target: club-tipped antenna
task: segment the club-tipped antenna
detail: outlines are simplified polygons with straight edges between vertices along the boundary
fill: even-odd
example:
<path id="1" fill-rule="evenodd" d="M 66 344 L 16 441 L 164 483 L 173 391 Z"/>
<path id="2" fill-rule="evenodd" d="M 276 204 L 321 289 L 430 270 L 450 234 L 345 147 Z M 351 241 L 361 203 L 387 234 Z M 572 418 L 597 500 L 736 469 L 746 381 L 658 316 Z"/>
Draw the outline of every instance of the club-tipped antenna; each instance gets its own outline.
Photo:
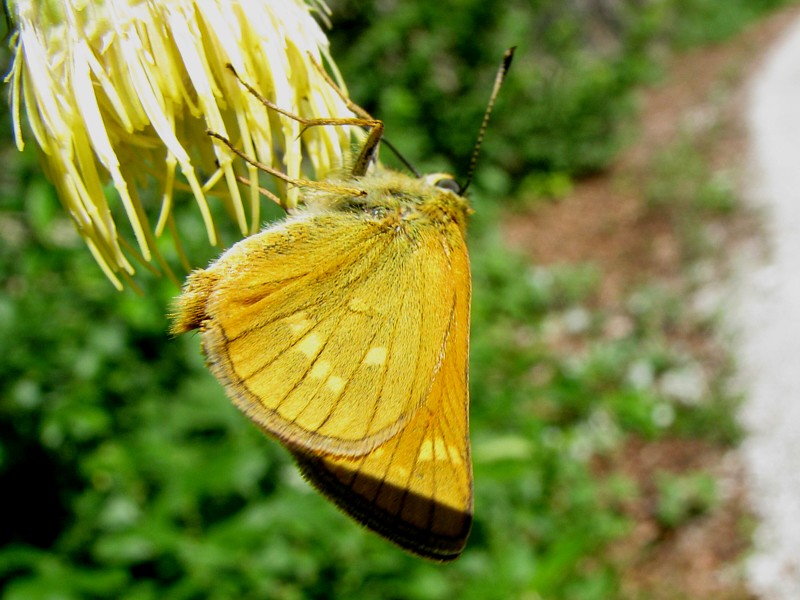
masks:
<path id="1" fill-rule="evenodd" d="M 516 47 L 511 47 L 505 53 L 495 78 L 494 83 L 490 97 L 470 160 L 466 179 L 460 190 L 460 194 L 463 195 L 471 183 L 484 137 L 493 108 L 500 89 L 512 61 Z"/>

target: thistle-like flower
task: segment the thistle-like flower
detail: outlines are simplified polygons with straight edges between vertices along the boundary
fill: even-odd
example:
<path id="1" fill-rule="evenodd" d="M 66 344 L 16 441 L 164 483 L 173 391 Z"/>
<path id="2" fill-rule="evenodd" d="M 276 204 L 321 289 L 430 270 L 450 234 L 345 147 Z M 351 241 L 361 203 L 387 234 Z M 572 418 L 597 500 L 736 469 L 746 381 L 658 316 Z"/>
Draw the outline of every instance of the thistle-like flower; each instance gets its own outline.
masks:
<path id="1" fill-rule="evenodd" d="M 43 164 L 63 203 L 101 268 L 118 289 L 135 271 L 132 258 L 148 263 L 155 259 L 169 274 L 169 268 L 157 249 L 156 239 L 169 230 L 186 268 L 193 266 L 183 255 L 173 211 L 177 190 L 189 190 L 202 215 L 211 245 L 217 245 L 217 235 L 210 205 L 218 197 L 235 220 L 242 235 L 254 233 L 260 226 L 258 175 L 256 169 L 237 158 L 228 147 L 209 138 L 207 130 L 221 134 L 250 157 L 285 172 L 290 179 L 321 178 L 344 163 L 353 131 L 339 127 L 313 127 L 303 131 L 298 123 L 264 107 L 235 77 L 231 69 L 273 103 L 304 118 L 351 116 L 344 99 L 322 72 L 323 63 L 341 81 L 328 52 L 327 39 L 311 12 L 325 17 L 326 6 L 313 0 L 245 0 L 9 0 L 9 8 L 17 29 L 12 40 L 15 57 L 8 77 L 17 146 L 23 149 L 23 111 L 43 156 Z M 297 189 L 284 190 L 283 207 L 290 208 L 297 202 Z M 249 182 L 243 189 L 236 176 Z"/>

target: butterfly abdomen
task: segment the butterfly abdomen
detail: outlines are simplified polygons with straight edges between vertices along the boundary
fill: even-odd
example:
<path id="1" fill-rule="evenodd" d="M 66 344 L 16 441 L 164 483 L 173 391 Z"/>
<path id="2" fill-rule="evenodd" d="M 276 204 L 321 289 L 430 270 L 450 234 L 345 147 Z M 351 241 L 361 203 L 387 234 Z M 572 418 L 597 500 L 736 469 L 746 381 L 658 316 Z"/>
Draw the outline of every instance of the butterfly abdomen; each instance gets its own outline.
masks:
<path id="1" fill-rule="evenodd" d="M 206 317 L 206 305 L 207 299 L 216 282 L 217 278 L 206 271 L 198 268 L 188 276 L 181 295 L 176 303 L 171 319 L 170 333 L 174 335 L 201 328 Z"/>

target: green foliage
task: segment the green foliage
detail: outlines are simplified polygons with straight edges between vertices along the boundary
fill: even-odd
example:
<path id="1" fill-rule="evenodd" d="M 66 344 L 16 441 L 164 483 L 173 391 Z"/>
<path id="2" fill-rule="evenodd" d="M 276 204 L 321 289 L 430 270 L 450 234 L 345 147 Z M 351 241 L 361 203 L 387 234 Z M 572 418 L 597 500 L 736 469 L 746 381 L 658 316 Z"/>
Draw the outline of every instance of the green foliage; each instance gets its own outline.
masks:
<path id="1" fill-rule="evenodd" d="M 569 176 L 564 173 L 558 172 L 534 172 L 525 177 L 520 185 L 519 192 L 524 198 L 530 198 L 535 201 L 541 199 L 554 200 L 558 200 L 570 194 L 574 188 L 572 180 Z"/>
<path id="2" fill-rule="evenodd" d="M 494 192 L 490 201 L 475 197 L 478 213 L 473 229 L 474 294 L 471 365 L 472 431 L 476 481 L 476 524 L 466 553 L 452 565 L 435 565 L 410 557 L 352 523 L 303 483 L 285 452 L 238 413 L 203 366 L 196 337 L 168 338 L 164 315 L 176 290 L 166 279 L 144 279 L 142 295 L 115 292 L 99 271 L 41 176 L 31 151 L 19 155 L 8 140 L 0 147 L 0 286 L 0 593 L 3 600 L 303 598 L 421 599 L 538 597 L 589 600 L 614 597 L 620 591 L 616 566 L 603 550 L 631 528 L 620 507 L 639 490 L 627 479 L 596 477 L 590 459 L 614 450 L 632 436 L 654 439 L 685 434 L 734 440 L 737 434 L 724 387 L 713 379 L 691 403 L 668 383 L 697 371 L 697 359 L 671 343 L 664 333 L 685 317 L 679 300 L 660 290 L 642 290 L 622 315 L 606 315 L 592 308 L 591 298 L 602 275 L 591 265 L 536 269 L 504 249 L 492 220 L 497 197 L 523 174 L 541 170 L 543 189 L 562 190 L 565 177 L 600 168 L 619 146 L 622 117 L 628 115 L 630 86 L 648 76 L 651 59 L 637 52 L 665 36 L 676 39 L 678 8 L 693 16 L 717 2 L 620 3 L 624 10 L 603 26 L 614 34 L 611 51 L 586 45 L 596 13 L 571 11 L 572 3 L 512 1 L 502 8 L 475 0 L 464 3 L 381 3 L 338 6 L 334 48 L 357 97 L 389 123 L 389 135 L 413 158 L 424 156 L 464 165 L 479 123 L 497 59 L 508 45 L 520 44 L 521 54 L 497 109 L 478 183 Z M 659 516 L 666 525 L 677 525 L 715 501 L 701 476 L 660 480 Z M 717 10 L 733 11 L 744 2 L 734 1 Z M 202 235 L 190 251 L 201 255 Z M 745 1 L 761 10 L 769 3 Z"/>
<path id="3" fill-rule="evenodd" d="M 476 484 L 476 522 L 467 553 L 453 565 L 437 566 L 409 557 L 353 524 L 303 483 L 285 453 L 241 417 L 203 366 L 196 338 L 168 339 L 163 315 L 174 289 L 163 280 L 144 281 L 144 296 L 113 291 L 58 210 L 42 221 L 36 215 L 55 200 L 28 163 L 22 164 L 5 198 L 0 226 L 5 240 L 0 256 L 4 290 L 0 304 L 0 362 L 3 489 L 16 491 L 2 496 L 3 536 L 0 565 L 5 600 L 48 598 L 417 598 L 421 599 L 514 597 L 533 592 L 549 598 L 609 598 L 617 592 L 616 568 L 603 557 L 603 546 L 627 532 L 630 525 L 618 509 L 633 491 L 615 479 L 599 480 L 592 473 L 590 457 L 616 448 L 627 435 L 654 437 L 674 434 L 676 421 L 659 418 L 659 408 L 675 404 L 658 391 L 657 379 L 682 365 L 685 359 L 655 334 L 672 318 L 669 303 L 638 303 L 624 335 L 609 339 L 606 317 L 586 306 L 600 275 L 593 267 L 538 269 L 502 249 L 491 224 L 478 220 L 473 241 L 475 288 L 472 360 L 472 420 Z M 8 164 L 19 164 L 19 158 L 8 149 Z"/>
<path id="4" fill-rule="evenodd" d="M 672 20 L 675 24 L 673 38 L 675 47 L 682 49 L 704 43 L 721 41 L 741 30 L 743 26 L 769 11 L 786 4 L 786 0 L 759 0 L 727 2 L 722 11 L 716 3 L 705 0 L 674 0 Z"/>
<path id="5" fill-rule="evenodd" d="M 668 146 L 658 153 L 651 167 L 652 176 L 647 191 L 647 200 L 651 205 L 665 211 L 681 238 L 685 261 L 689 263 L 710 251 L 708 237 L 706 233 L 706 221 L 711 218 L 729 214 L 736 208 L 737 200 L 734 175 L 721 172 L 713 173 L 701 151 L 688 135 L 683 135 L 678 141 Z"/>
<path id="6" fill-rule="evenodd" d="M 656 477 L 656 482 L 658 494 L 656 514 L 659 521 L 664 527 L 674 528 L 692 518 L 709 512 L 717 502 L 717 490 L 715 480 L 705 472 L 676 475 L 666 473 L 659 473 Z"/>
<path id="7" fill-rule="evenodd" d="M 652 169 L 653 177 L 648 190 L 648 201 L 655 205 L 666 206 L 690 219 L 697 221 L 700 217 L 704 216 L 730 213 L 735 208 L 736 202 L 735 184 L 731 176 L 719 172 L 712 174 L 702 153 L 688 137 L 684 137 L 677 142 L 662 150 L 656 158 Z"/>
<path id="8" fill-rule="evenodd" d="M 483 182 L 480 168 L 476 184 L 498 196 L 537 181 L 530 176 L 554 173 L 571 178 L 602 170 L 612 161 L 631 132 L 629 128 L 635 107 L 632 93 L 636 86 L 658 78 L 660 60 L 673 49 L 722 40 L 788 0 L 662 0 L 643 2 L 639 0 L 565 2 L 561 0 L 509 0 L 501 4 L 475 0 L 444 0 L 440 2 L 387 2 L 380 0 L 332 0 L 333 27 L 329 33 L 334 53 L 354 99 L 387 124 L 387 136 L 411 161 L 439 170 L 453 170 L 463 178 L 499 60 L 506 48 L 517 45 L 517 56 L 495 110 L 482 163 L 502 164 L 503 179 Z"/>

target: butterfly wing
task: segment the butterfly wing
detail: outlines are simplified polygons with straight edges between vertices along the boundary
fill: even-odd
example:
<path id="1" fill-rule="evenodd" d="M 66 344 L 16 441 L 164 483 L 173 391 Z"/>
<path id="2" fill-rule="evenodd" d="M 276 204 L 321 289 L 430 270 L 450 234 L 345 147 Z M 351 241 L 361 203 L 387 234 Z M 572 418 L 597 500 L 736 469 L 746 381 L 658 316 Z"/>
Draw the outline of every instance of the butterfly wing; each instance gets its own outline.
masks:
<path id="1" fill-rule="evenodd" d="M 470 280 L 468 256 L 463 241 L 451 249 L 452 276 L 456 291 L 447 330 L 443 361 L 437 373 L 427 401 L 397 435 L 365 456 L 355 458 L 320 454 L 301 449 L 291 450 L 301 469 L 309 480 L 349 515 L 406 549 L 428 558 L 445 561 L 457 558 L 463 550 L 472 523 L 472 476 L 468 432 L 468 365 Z"/>
<path id="2" fill-rule="evenodd" d="M 283 222 L 236 244 L 207 269 L 191 274 L 179 301 L 173 327 L 174 333 L 200 327 L 208 364 L 239 408 L 261 428 L 291 446 L 341 456 L 361 456 L 387 441 L 406 425 L 429 394 L 442 362 L 446 338 L 451 327 L 456 285 L 448 255 L 415 230 L 400 230 L 398 215 L 373 218 L 342 212 L 303 215 Z"/>

